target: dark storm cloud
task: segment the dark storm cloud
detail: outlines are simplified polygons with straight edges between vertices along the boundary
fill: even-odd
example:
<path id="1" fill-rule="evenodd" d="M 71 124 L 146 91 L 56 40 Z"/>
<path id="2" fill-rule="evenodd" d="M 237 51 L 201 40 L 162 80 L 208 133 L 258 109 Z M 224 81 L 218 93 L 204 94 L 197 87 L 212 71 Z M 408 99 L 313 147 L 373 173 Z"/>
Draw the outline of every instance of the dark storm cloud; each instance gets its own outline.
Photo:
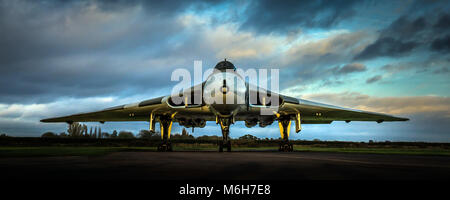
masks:
<path id="1" fill-rule="evenodd" d="M 436 38 L 432 41 L 431 48 L 433 51 L 446 52 L 448 53 L 450 50 L 450 14 L 446 13 L 448 14 L 441 15 L 439 19 L 433 26 L 433 30 L 436 32 L 442 32 L 447 34 Z"/>
<path id="2" fill-rule="evenodd" d="M 450 34 L 440 38 L 438 38 L 433 41 L 431 46 L 432 50 L 437 51 L 441 51 L 446 52 L 450 51 Z"/>
<path id="3" fill-rule="evenodd" d="M 170 39 L 178 36 L 184 27 L 176 20 L 180 12 L 187 9 L 199 9 L 219 3 L 219 1 L 211 2 L 195 1 L 191 2 L 183 1 L 49 1 L 42 2 L 33 1 L 0 1 L 0 103 L 39 103 L 53 101 L 58 98 L 65 97 L 88 97 L 92 96 L 125 95 L 149 92 L 166 87 L 171 85 L 169 68 L 182 67 L 190 67 L 193 63 L 186 63 L 174 62 L 170 64 L 165 60 L 171 49 Z M 191 62 L 193 58 L 185 60 Z"/>
<path id="4" fill-rule="evenodd" d="M 413 51 L 421 47 L 427 48 L 431 42 L 430 50 L 439 51 L 448 51 L 450 39 L 450 28 L 448 24 L 446 24 L 449 20 L 449 15 L 446 13 L 442 13 L 440 17 L 428 16 L 426 17 L 422 16 L 414 18 L 403 16 L 394 21 L 386 28 L 381 30 L 379 38 L 373 43 L 367 46 L 364 50 L 354 57 L 355 60 L 366 60 L 384 56 L 391 57 L 397 57 L 407 55 Z"/>
<path id="5" fill-rule="evenodd" d="M 403 16 L 396 20 L 391 25 L 384 29 L 380 33 L 380 37 L 372 44 L 366 47 L 362 52 L 355 56 L 355 60 L 364 60 L 373 58 L 381 56 L 389 56 L 394 57 L 403 55 L 409 53 L 417 47 L 421 41 L 416 41 L 419 39 L 418 35 L 424 31 L 426 26 L 427 26 L 424 18 L 422 17 L 412 20 L 408 19 L 407 17 Z"/>
<path id="6" fill-rule="evenodd" d="M 189 3 L 185 1 L 135 1 L 48 1 L 44 2 L 30 1 L 0 1 L 0 26 L 2 30 L 0 34 L 0 64 L 7 64 L 14 61 L 54 56 L 104 51 L 123 51 L 123 49 L 136 47 L 157 48 L 156 44 L 178 33 L 181 29 L 175 20 L 180 11 L 206 4 L 201 1 L 193 1 Z M 135 13 L 137 8 L 143 8 L 142 16 Z"/>
<path id="7" fill-rule="evenodd" d="M 315 27 L 326 28 L 338 24 L 343 20 L 351 18 L 355 13 L 354 7 L 357 1 L 349 0 L 340 1 L 340 0 L 309 1 L 293 0 L 286 1 L 266 0 L 259 1 L 252 1 L 246 11 L 248 17 L 241 26 L 241 29 L 246 30 L 254 30 L 259 33 L 265 33 L 276 32 L 281 33 L 296 30 L 299 28 L 310 27 Z"/>
<path id="8" fill-rule="evenodd" d="M 410 52 L 416 47 L 418 46 L 418 44 L 414 42 L 405 42 L 389 37 L 385 37 L 387 38 L 381 38 L 379 39 L 374 43 L 370 45 L 359 54 L 355 57 L 355 60 L 364 60 L 373 58 L 381 56 L 387 56 L 394 57 L 403 55 Z"/>
<path id="9" fill-rule="evenodd" d="M 447 12 L 446 14 L 444 14 L 440 16 L 438 21 L 433 25 L 433 29 L 434 28 L 438 30 L 447 30 L 449 28 L 450 24 L 450 16 Z"/>

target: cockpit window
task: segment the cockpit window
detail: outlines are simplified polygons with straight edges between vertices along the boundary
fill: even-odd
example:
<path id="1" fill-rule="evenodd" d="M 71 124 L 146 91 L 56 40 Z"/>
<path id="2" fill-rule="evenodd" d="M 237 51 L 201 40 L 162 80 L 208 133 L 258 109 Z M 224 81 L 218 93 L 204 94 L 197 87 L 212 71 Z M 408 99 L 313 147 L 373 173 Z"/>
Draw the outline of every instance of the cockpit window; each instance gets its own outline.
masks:
<path id="1" fill-rule="evenodd" d="M 226 61 L 222 61 L 218 63 L 215 67 L 215 69 L 222 71 L 224 71 L 228 69 L 236 70 L 235 66 L 230 62 L 225 60 Z"/>

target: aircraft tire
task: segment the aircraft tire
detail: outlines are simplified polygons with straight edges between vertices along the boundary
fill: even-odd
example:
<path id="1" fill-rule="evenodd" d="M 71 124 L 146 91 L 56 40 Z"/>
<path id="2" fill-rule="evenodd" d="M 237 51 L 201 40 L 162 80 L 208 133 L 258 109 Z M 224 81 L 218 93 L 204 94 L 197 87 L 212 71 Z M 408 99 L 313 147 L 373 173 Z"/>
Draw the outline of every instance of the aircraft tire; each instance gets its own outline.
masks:
<path id="1" fill-rule="evenodd" d="M 223 152 L 223 141 L 220 141 L 219 144 L 219 152 Z"/>
<path id="2" fill-rule="evenodd" d="M 227 144 L 227 152 L 231 152 L 231 141 L 228 141 Z"/>

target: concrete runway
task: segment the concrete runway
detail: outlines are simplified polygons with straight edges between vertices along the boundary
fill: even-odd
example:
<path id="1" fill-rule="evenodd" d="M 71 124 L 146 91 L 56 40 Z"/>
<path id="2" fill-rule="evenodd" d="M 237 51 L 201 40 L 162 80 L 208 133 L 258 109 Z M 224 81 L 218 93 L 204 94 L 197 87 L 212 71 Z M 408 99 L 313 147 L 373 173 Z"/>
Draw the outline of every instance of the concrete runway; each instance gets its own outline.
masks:
<path id="1" fill-rule="evenodd" d="M 0 158 L 0 169 L 2 173 L 2 180 L 9 179 L 27 179 L 44 180 L 48 179 L 79 180 L 223 180 L 306 180 L 385 179 L 403 180 L 408 179 L 450 179 L 450 157 L 442 156 L 379 155 L 370 154 L 310 152 L 293 152 L 289 153 L 275 152 L 226 152 L 222 153 L 216 152 L 118 152 L 102 156 L 84 157 L 78 156 L 50 157 Z"/>

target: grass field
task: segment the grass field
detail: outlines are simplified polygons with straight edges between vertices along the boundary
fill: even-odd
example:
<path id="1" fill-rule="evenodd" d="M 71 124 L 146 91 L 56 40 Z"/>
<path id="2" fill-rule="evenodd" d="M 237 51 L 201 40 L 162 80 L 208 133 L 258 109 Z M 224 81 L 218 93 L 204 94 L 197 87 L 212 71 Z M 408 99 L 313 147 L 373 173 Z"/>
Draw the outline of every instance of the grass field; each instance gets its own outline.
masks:
<path id="1" fill-rule="evenodd" d="M 105 155 L 112 152 L 135 151 L 156 151 L 156 147 L 71 147 L 64 146 L 60 147 L 0 147 L 0 157 L 13 157 L 56 156 L 94 156 Z M 365 148 L 361 147 L 347 148 L 321 147 L 302 145 L 294 145 L 294 150 L 297 151 L 326 152 L 360 153 L 381 154 L 392 154 L 415 155 L 431 155 L 450 156 L 450 149 L 434 148 Z M 218 147 L 212 144 L 173 144 L 174 151 L 217 151 Z M 266 147 L 233 147 L 233 151 L 275 151 L 279 148 L 276 146 L 270 146 Z"/>

